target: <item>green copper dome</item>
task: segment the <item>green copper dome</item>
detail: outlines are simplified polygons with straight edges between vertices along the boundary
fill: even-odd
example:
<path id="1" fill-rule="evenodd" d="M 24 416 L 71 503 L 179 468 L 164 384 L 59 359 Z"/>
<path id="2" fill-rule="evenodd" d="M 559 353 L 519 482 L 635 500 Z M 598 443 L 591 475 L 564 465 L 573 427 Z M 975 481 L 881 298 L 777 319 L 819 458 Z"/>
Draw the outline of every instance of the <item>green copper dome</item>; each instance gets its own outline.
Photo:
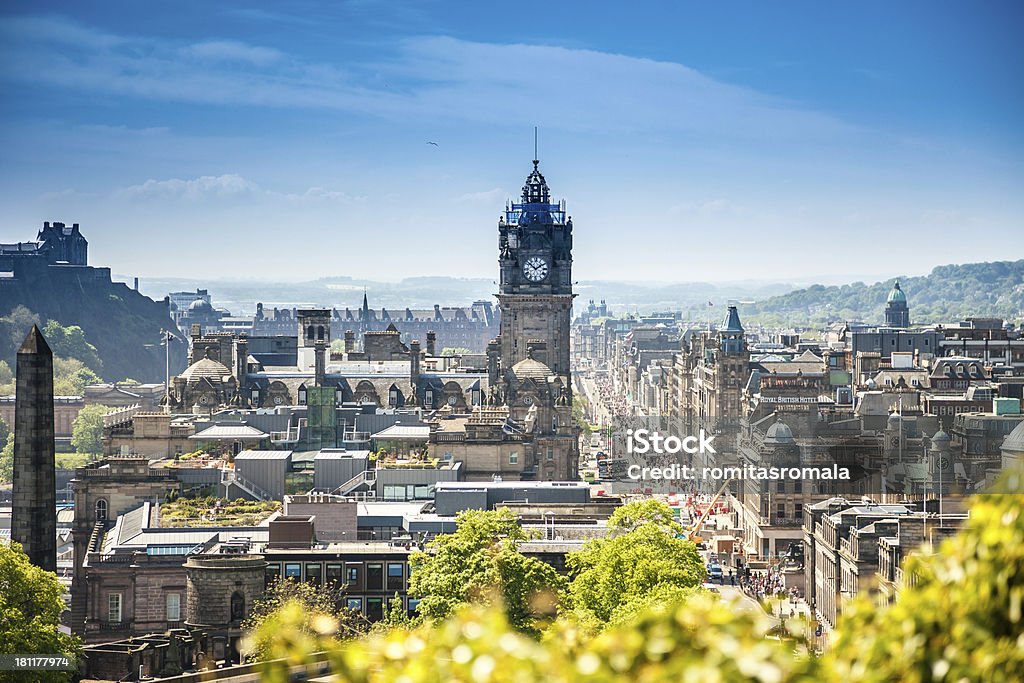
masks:
<path id="1" fill-rule="evenodd" d="M 887 299 L 887 303 L 898 302 L 906 302 L 907 300 L 905 293 L 901 289 L 898 279 L 894 285 L 894 286 Z"/>

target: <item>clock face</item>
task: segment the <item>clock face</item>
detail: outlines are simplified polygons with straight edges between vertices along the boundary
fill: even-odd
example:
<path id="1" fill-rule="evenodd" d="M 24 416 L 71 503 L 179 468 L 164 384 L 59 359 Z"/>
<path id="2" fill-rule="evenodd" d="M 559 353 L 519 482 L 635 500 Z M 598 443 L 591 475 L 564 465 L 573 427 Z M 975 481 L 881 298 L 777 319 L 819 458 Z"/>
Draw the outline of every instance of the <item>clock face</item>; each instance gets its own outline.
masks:
<path id="1" fill-rule="evenodd" d="M 548 265 L 544 259 L 539 257 L 533 257 L 526 261 L 523 268 L 524 275 L 529 281 L 538 282 L 544 279 L 548 273 Z"/>
<path id="2" fill-rule="evenodd" d="M 457 401 L 457 397 L 453 395 L 449 397 L 447 401 L 450 406 L 452 406 L 456 405 Z"/>

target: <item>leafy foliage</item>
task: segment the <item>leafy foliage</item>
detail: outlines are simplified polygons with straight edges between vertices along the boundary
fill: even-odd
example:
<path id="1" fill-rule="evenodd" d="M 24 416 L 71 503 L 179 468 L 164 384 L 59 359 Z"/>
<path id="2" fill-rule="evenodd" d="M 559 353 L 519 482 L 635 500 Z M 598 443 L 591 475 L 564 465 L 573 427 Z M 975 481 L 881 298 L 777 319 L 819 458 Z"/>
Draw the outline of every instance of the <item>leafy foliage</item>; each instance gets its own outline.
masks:
<path id="1" fill-rule="evenodd" d="M 969 520 L 958 535 L 942 543 L 937 552 L 914 554 L 905 565 L 905 581 L 893 605 L 878 607 L 868 596 L 846 604 L 830 649 L 818 658 L 810 653 L 799 635 L 807 626 L 790 619 L 782 630 L 762 611 L 741 609 L 712 594 L 697 592 L 681 603 L 672 598 L 673 587 L 662 583 L 652 601 L 594 637 L 574 619 L 560 619 L 549 626 L 539 641 L 511 626 L 501 605 L 462 604 L 448 620 L 337 643 L 333 632 L 299 631 L 293 625 L 302 621 L 302 608 L 293 605 L 276 624 L 275 654 L 288 658 L 269 664 L 264 680 L 288 681 L 288 665 L 309 661 L 310 654 L 327 649 L 333 672 L 342 680 L 358 683 L 420 683 L 450 681 L 537 683 L 621 683 L 665 681 L 792 683 L 808 681 L 851 683 L 949 681 L 1017 681 L 1024 670 L 1024 515 L 1024 473 L 1019 470 L 1005 478 L 1003 492 L 975 497 Z M 643 516 L 636 511 L 622 516 L 634 520 L 647 516 L 633 531 L 656 525 L 650 518 L 659 514 L 652 506 Z"/>
<path id="2" fill-rule="evenodd" d="M 106 406 L 98 405 L 89 405 L 82 408 L 72 424 L 72 432 L 71 443 L 79 454 L 101 454 L 103 449 L 102 439 L 103 433 L 103 417 L 111 409 Z"/>
<path id="3" fill-rule="evenodd" d="M 76 325 L 64 327 L 57 320 L 48 320 L 42 331 L 54 355 L 77 360 L 97 373 L 101 372 L 103 365 L 95 347 L 87 341 L 82 328 Z"/>
<path id="4" fill-rule="evenodd" d="M 0 654 L 64 654 L 76 657 L 80 654 L 80 645 L 75 637 L 64 634 L 59 630 L 60 616 L 64 608 L 62 597 L 63 589 L 55 574 L 43 570 L 31 564 L 18 543 L 0 543 Z M 66 681 L 70 679 L 70 672 L 50 672 L 32 671 L 33 681 Z"/>
<path id="5" fill-rule="evenodd" d="M 9 483 L 13 481 L 13 476 L 14 432 L 8 432 L 3 449 L 0 452 L 0 483 Z"/>
<path id="6" fill-rule="evenodd" d="M 296 638 L 331 634 L 332 637 L 356 635 L 367 631 L 369 625 L 361 614 L 344 607 L 343 588 L 332 584 L 321 586 L 287 579 L 273 582 L 265 593 L 254 602 L 251 612 L 241 626 L 248 635 L 242 647 L 249 659 L 260 660 L 279 656 L 283 645 L 280 641 L 279 634 L 282 630 Z"/>
<path id="7" fill-rule="evenodd" d="M 54 394 L 58 396 L 62 395 L 69 396 L 81 396 L 86 386 L 102 382 L 101 378 L 91 369 L 87 367 L 78 359 L 69 359 L 54 355 Z"/>
<path id="8" fill-rule="evenodd" d="M 551 613 L 558 596 L 566 587 L 565 579 L 557 574 L 550 565 L 519 553 L 519 544 L 528 538 L 510 510 L 503 508 L 495 511 L 468 510 L 458 514 L 456 532 L 439 536 L 429 544 L 428 552 L 415 552 L 410 557 L 411 574 L 408 595 L 420 599 L 418 612 L 429 621 L 446 619 L 461 605 L 468 602 L 503 605 L 509 623 L 518 630 L 534 632 L 541 618 Z"/>
<path id="9" fill-rule="evenodd" d="M 866 596 L 844 606 L 844 615 L 830 658 L 835 678 L 868 682 L 898 680 L 912 682 L 938 680 L 959 681 L 972 680 L 995 681 L 1019 680 L 1024 666 L 1024 497 L 1024 471 L 1007 472 L 1000 485 L 1006 493 L 983 494 L 975 500 L 964 530 L 944 542 L 937 553 L 912 555 L 903 568 L 910 585 L 904 587 L 893 604 L 880 609 Z"/>
<path id="10" fill-rule="evenodd" d="M 659 602 L 676 603 L 688 597 L 705 579 L 705 567 L 693 543 L 678 537 L 682 530 L 668 506 L 658 500 L 645 500 L 628 504 L 618 509 L 608 521 L 613 533 L 608 538 L 589 541 L 582 550 L 570 554 L 567 559 L 572 579 L 569 590 L 572 606 L 582 623 L 602 628 L 610 623 L 620 623 L 641 610 L 643 606 Z"/>

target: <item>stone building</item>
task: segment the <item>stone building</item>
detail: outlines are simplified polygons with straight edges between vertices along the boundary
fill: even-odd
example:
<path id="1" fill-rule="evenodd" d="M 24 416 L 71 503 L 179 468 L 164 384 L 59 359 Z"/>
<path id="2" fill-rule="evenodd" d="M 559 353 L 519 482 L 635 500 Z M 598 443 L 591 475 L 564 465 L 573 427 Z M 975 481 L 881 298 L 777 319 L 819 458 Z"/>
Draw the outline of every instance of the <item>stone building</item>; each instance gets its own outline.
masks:
<path id="1" fill-rule="evenodd" d="M 24 259 L 28 258 L 37 259 L 51 265 L 62 264 L 77 266 L 86 266 L 88 262 L 88 242 L 81 233 L 78 222 L 68 226 L 61 222 L 44 222 L 43 227 L 38 233 L 36 241 L 0 244 L 0 270 L 14 270 L 2 267 L 4 260 Z"/>
<path id="2" fill-rule="evenodd" d="M 184 564 L 186 584 L 186 627 L 201 629 L 209 634 L 213 646 L 212 657 L 236 663 L 240 661 L 239 642 L 243 636 L 242 623 L 252 610 L 253 603 L 264 593 L 267 562 L 261 555 L 246 554 L 244 547 L 236 555 L 233 549 L 229 552 L 222 546 L 222 554 L 197 554 L 189 556 Z"/>
<path id="3" fill-rule="evenodd" d="M 514 456 L 521 459 L 521 477 L 551 480 L 576 479 L 579 465 L 577 429 L 573 420 L 570 349 L 570 329 L 573 294 L 572 274 L 572 219 L 566 215 L 565 203 L 551 203 L 550 191 L 536 161 L 523 187 L 520 203 L 508 203 L 498 225 L 500 333 L 487 347 L 487 405 L 507 410 L 506 424 L 500 434 L 518 435 L 525 445 Z M 466 447 L 478 451 L 490 448 L 500 457 L 512 457 L 506 436 L 494 441 L 493 431 L 469 429 L 464 436 Z"/>
<path id="4" fill-rule="evenodd" d="M 117 634 L 126 608 L 125 596 L 111 597 L 115 592 L 106 592 L 89 582 L 91 566 L 88 560 L 91 553 L 102 553 L 102 542 L 106 531 L 110 529 L 119 516 L 146 503 L 163 501 L 168 493 L 179 490 L 180 485 L 175 478 L 167 473 L 151 469 L 147 457 L 111 457 L 77 469 L 71 484 L 75 502 L 75 517 L 72 532 L 74 551 L 74 565 L 71 593 L 71 626 L 74 633 L 81 635 L 102 631 Z M 100 607 L 104 604 L 108 607 L 105 613 Z"/>

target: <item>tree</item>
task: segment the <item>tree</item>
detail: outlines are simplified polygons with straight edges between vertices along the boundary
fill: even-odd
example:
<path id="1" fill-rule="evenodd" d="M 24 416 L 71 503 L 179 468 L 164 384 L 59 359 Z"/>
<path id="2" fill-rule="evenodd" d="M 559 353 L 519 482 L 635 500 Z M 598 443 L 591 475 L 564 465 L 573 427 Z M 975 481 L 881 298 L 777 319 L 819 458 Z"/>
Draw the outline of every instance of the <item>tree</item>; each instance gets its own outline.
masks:
<path id="1" fill-rule="evenodd" d="M 462 356 L 467 355 L 473 353 L 470 349 L 462 347 L 446 347 L 442 349 L 441 356 L 443 357 Z"/>
<path id="2" fill-rule="evenodd" d="M 244 649 L 250 659 L 260 660 L 269 658 L 277 652 L 274 640 L 279 626 L 285 623 L 302 634 L 309 635 L 313 633 L 351 636 L 366 632 L 369 624 L 361 614 L 345 607 L 342 587 L 332 584 L 321 586 L 289 579 L 274 581 L 263 594 L 255 600 L 250 615 L 242 622 L 242 629 L 248 633 Z"/>
<path id="3" fill-rule="evenodd" d="M 86 386 L 102 382 L 101 378 L 91 369 L 83 364 L 80 360 L 72 358 L 63 358 L 59 356 L 54 356 L 54 395 L 62 395 L 81 396 Z"/>
<path id="4" fill-rule="evenodd" d="M 569 590 L 572 606 L 582 623 L 602 628 L 611 623 L 619 623 L 651 603 L 651 596 L 657 592 L 661 599 L 681 600 L 702 584 L 705 577 L 705 568 L 693 542 L 679 538 L 683 528 L 673 519 L 671 508 L 658 500 L 645 500 L 621 506 L 609 519 L 610 536 L 606 538 L 589 541 L 582 550 L 569 554 L 567 561 L 572 579 Z"/>
<path id="5" fill-rule="evenodd" d="M 4 360 L 0 360 L 0 387 L 12 386 L 10 392 L 6 391 L 0 392 L 4 394 L 13 393 L 13 387 L 15 380 L 15 376 L 9 363 Z"/>
<path id="6" fill-rule="evenodd" d="M 47 322 L 42 332 L 55 356 L 81 361 L 83 365 L 97 372 L 102 370 L 102 361 L 99 356 L 96 347 L 88 342 L 81 327 L 77 325 L 63 326 L 57 321 L 52 319 Z"/>
<path id="7" fill-rule="evenodd" d="M 410 557 L 411 574 L 408 595 L 420 599 L 418 611 L 425 619 L 434 621 L 446 619 L 461 605 L 467 602 L 502 605 L 509 623 L 516 629 L 534 633 L 542 617 L 550 613 L 566 585 L 565 580 L 549 565 L 537 559 L 525 556 L 519 550 L 519 545 L 528 538 L 512 512 L 506 508 L 493 511 L 466 510 L 457 515 L 457 528 L 455 533 L 440 535 L 429 544 L 427 552 L 415 552 Z"/>
<path id="8" fill-rule="evenodd" d="M 364 683 L 421 683 L 446 680 L 530 683 L 626 683 L 634 681 L 718 681 L 874 683 L 884 681 L 1013 681 L 1024 671 L 1024 613 L 1024 493 L 1024 472 L 1019 470 L 1005 481 L 1003 492 L 975 497 L 968 522 L 957 536 L 942 543 L 937 552 L 913 555 L 907 563 L 898 598 L 892 605 L 880 607 L 869 596 L 846 604 L 836 630 L 833 647 L 819 657 L 812 656 L 797 634 L 799 624 L 787 621 L 793 639 L 771 638 L 772 620 L 760 610 L 738 610 L 708 594 L 698 593 L 682 604 L 654 604 L 638 612 L 627 624 L 611 626 L 595 637 L 587 637 L 573 621 L 557 620 L 538 642 L 512 629 L 501 608 L 463 605 L 449 620 L 342 643 L 322 637 L 299 638 L 287 630 L 276 634 L 281 654 L 292 658 L 267 672 L 266 681 L 287 681 L 289 664 L 300 662 L 313 653 L 328 649 L 333 673 L 342 680 Z"/>
<path id="9" fill-rule="evenodd" d="M 19 348 L 33 325 L 40 325 L 40 317 L 23 305 L 18 305 L 7 314 L 4 318 L 0 319 L 4 324 L 8 332 L 11 344 L 15 350 Z"/>
<path id="10" fill-rule="evenodd" d="M 835 680 L 882 681 L 978 680 L 991 681 L 1020 680 L 1024 665 L 1024 542 L 1024 468 L 1006 472 L 994 492 L 975 496 L 969 516 L 959 534 L 943 542 L 935 554 L 915 553 L 904 565 L 904 583 L 894 603 L 881 607 L 865 596 L 845 605 L 830 658 Z"/>
<path id="11" fill-rule="evenodd" d="M 0 452 L 0 483 L 9 483 L 13 481 L 13 470 L 14 434 L 11 430 L 7 435 L 3 449 Z"/>
<path id="12" fill-rule="evenodd" d="M 100 405 L 90 405 L 82 408 L 73 422 L 71 442 L 78 453 L 97 454 L 102 453 L 103 447 L 102 439 L 103 435 L 103 417 L 111 409 L 106 406 Z"/>
<path id="13" fill-rule="evenodd" d="M 64 590 L 55 574 L 43 570 L 31 564 L 18 542 L 0 543 L 0 654 L 62 654 L 76 658 L 81 652 L 77 638 L 60 632 L 60 616 L 65 607 L 62 597 Z M 70 679 L 70 672 L 54 672 L 34 671 L 31 679 L 35 681 L 66 681 Z"/>

